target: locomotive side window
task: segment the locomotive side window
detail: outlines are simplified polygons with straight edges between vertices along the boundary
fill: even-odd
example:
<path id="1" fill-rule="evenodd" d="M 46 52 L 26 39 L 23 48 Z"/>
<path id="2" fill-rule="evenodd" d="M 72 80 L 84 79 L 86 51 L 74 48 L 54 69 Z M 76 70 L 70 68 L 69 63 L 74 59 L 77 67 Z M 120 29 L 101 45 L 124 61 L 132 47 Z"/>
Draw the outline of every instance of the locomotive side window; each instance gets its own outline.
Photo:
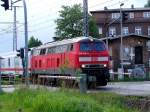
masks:
<path id="1" fill-rule="evenodd" d="M 32 50 L 32 55 L 35 56 L 39 55 L 40 54 L 40 50 L 39 49 L 36 49 Z"/>
<path id="2" fill-rule="evenodd" d="M 67 44 L 67 51 L 73 51 L 73 44 L 69 44 L 68 46 Z"/>
<path id="3" fill-rule="evenodd" d="M 80 45 L 80 51 L 102 51 L 106 50 L 105 46 L 103 42 L 81 42 Z"/>
<path id="4" fill-rule="evenodd" d="M 70 47 L 70 51 L 73 51 L 73 44 L 71 44 Z"/>
<path id="5" fill-rule="evenodd" d="M 69 46 L 65 45 L 59 45 L 61 46 L 57 46 L 55 50 L 55 53 L 63 53 L 67 51 L 67 47 Z"/>
<path id="6" fill-rule="evenodd" d="M 57 46 L 55 50 L 55 53 L 61 53 L 62 51 L 62 47 L 64 46 Z"/>
<path id="7" fill-rule="evenodd" d="M 46 48 L 40 50 L 40 55 L 44 55 L 46 52 Z"/>
<path id="8" fill-rule="evenodd" d="M 48 48 L 48 54 L 53 53 L 62 53 L 73 50 L 73 45 L 72 47 L 69 45 L 59 45 L 61 46 L 52 47 Z"/>
<path id="9" fill-rule="evenodd" d="M 66 52 L 67 51 L 68 45 L 62 45 L 62 52 Z"/>

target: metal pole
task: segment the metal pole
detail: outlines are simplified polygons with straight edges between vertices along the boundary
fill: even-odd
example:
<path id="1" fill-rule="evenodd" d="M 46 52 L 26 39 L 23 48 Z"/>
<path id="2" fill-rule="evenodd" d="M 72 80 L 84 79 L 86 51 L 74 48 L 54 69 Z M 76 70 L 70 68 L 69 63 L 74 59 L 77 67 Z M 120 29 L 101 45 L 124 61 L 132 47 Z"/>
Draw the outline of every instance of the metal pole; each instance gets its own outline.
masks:
<path id="1" fill-rule="evenodd" d="M 25 36 L 25 75 L 26 79 L 25 77 L 26 81 L 26 85 L 28 86 L 29 84 L 29 80 L 28 67 L 28 29 L 27 16 L 27 9 L 25 0 L 23 0 L 24 10 L 24 20 L 25 24 L 24 22 Z"/>
<path id="2" fill-rule="evenodd" d="M 13 51 L 17 50 L 17 33 L 16 20 L 16 6 L 14 6 L 14 17 L 13 30 Z"/>
<path id="3" fill-rule="evenodd" d="M 0 71 L 0 92 L 2 91 L 1 84 L 1 80 L 2 82 L 1 77 L 1 69 Z M 1 60 L 2 58 L 0 56 L 0 70 L 1 68 Z"/>
<path id="4" fill-rule="evenodd" d="M 120 50 L 120 54 L 121 68 L 122 73 L 123 71 L 123 38 L 122 40 L 123 36 L 122 25 L 123 27 L 122 22 L 122 10 L 121 6 L 125 5 L 123 4 L 124 3 L 120 4 L 120 20 L 121 18 L 120 22 L 120 26 L 121 32 L 120 30 L 121 34 L 120 36 L 121 40 Z"/>
<path id="5" fill-rule="evenodd" d="M 81 76 L 79 84 L 80 92 L 82 93 L 86 93 L 87 91 L 87 84 L 86 86 L 87 82 L 87 75 L 85 74 L 81 74 Z"/>
<path id="6" fill-rule="evenodd" d="M 83 26 L 83 35 L 87 37 L 89 36 L 89 29 L 88 16 L 88 0 L 83 0 L 83 12 L 84 10 L 83 14 L 84 13 Z"/>
<path id="7" fill-rule="evenodd" d="M 106 43 L 107 49 L 109 49 L 109 45 L 108 41 L 109 35 L 108 30 L 107 28 L 106 35 Z"/>

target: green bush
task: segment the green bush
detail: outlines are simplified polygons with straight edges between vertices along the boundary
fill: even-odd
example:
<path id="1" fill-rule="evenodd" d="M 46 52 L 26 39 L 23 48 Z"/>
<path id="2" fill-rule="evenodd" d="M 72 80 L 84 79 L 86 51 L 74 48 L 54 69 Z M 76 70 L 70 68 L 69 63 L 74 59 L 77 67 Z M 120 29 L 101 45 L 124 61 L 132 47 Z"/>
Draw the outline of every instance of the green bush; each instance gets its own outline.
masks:
<path id="1" fill-rule="evenodd" d="M 127 107 L 124 103 L 124 97 L 112 94 L 105 93 L 89 94 L 82 94 L 76 91 L 62 90 L 56 91 L 40 90 L 42 89 L 36 90 L 27 89 L 23 88 L 25 89 L 19 89 L 12 93 L 1 93 L 0 96 L 0 112 L 47 112 L 134 112 L 134 110 L 127 108 Z"/>

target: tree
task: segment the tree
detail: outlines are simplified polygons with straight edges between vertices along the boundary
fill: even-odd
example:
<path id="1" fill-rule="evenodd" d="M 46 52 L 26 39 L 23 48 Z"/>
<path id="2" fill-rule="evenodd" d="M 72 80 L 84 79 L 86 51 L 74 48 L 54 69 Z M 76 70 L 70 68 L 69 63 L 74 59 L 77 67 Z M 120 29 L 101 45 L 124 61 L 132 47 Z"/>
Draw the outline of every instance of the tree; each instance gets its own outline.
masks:
<path id="1" fill-rule="evenodd" d="M 36 38 L 33 37 L 35 36 L 32 36 L 29 41 L 28 46 L 30 48 L 42 45 L 42 42 Z"/>
<path id="2" fill-rule="evenodd" d="M 150 7 L 150 0 L 148 0 L 147 3 L 147 5 L 146 3 L 144 7 Z"/>
<path id="3" fill-rule="evenodd" d="M 58 12 L 61 14 L 59 15 L 60 17 L 55 21 L 57 25 L 55 34 L 56 34 L 57 37 L 59 37 L 59 40 L 66 38 L 72 38 L 80 36 L 83 36 L 83 9 L 80 4 L 75 4 L 77 5 L 69 6 L 62 6 L 62 10 Z M 89 14 L 89 31 L 90 36 L 92 36 L 98 38 L 99 34 L 98 33 L 98 26 L 97 28 L 96 23 L 94 19 L 95 18 L 92 18 Z"/>
<path id="4" fill-rule="evenodd" d="M 91 16 L 89 20 L 89 35 L 93 37 L 98 38 L 100 37 L 98 29 L 98 25 L 97 27 L 95 19 Z"/>

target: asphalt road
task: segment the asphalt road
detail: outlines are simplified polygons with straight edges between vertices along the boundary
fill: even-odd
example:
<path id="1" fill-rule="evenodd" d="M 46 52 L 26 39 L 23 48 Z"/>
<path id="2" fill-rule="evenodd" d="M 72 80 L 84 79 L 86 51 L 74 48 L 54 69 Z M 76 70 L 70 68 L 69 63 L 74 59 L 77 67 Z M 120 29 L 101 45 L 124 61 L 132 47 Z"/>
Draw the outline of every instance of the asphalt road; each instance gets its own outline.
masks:
<path id="1" fill-rule="evenodd" d="M 112 82 L 108 83 L 108 85 L 103 87 L 99 87 L 95 90 L 88 90 L 88 92 L 100 92 L 102 91 L 107 92 L 111 92 L 123 95 L 130 95 L 145 96 L 150 96 L 150 81 L 146 81 L 142 82 L 114 82 L 116 83 Z M 13 85 L 9 86 L 2 86 L 2 90 L 5 92 L 13 92 L 15 89 Z M 49 87 L 47 87 L 51 90 L 55 90 L 53 88 Z"/>
<path id="2" fill-rule="evenodd" d="M 112 82 L 108 83 L 108 85 L 104 87 L 98 87 L 97 90 L 92 90 L 95 92 L 105 91 L 106 92 L 112 92 L 123 95 L 130 95 L 145 96 L 150 96 L 150 81 L 145 81 L 143 82 L 114 82 L 116 83 Z"/>

